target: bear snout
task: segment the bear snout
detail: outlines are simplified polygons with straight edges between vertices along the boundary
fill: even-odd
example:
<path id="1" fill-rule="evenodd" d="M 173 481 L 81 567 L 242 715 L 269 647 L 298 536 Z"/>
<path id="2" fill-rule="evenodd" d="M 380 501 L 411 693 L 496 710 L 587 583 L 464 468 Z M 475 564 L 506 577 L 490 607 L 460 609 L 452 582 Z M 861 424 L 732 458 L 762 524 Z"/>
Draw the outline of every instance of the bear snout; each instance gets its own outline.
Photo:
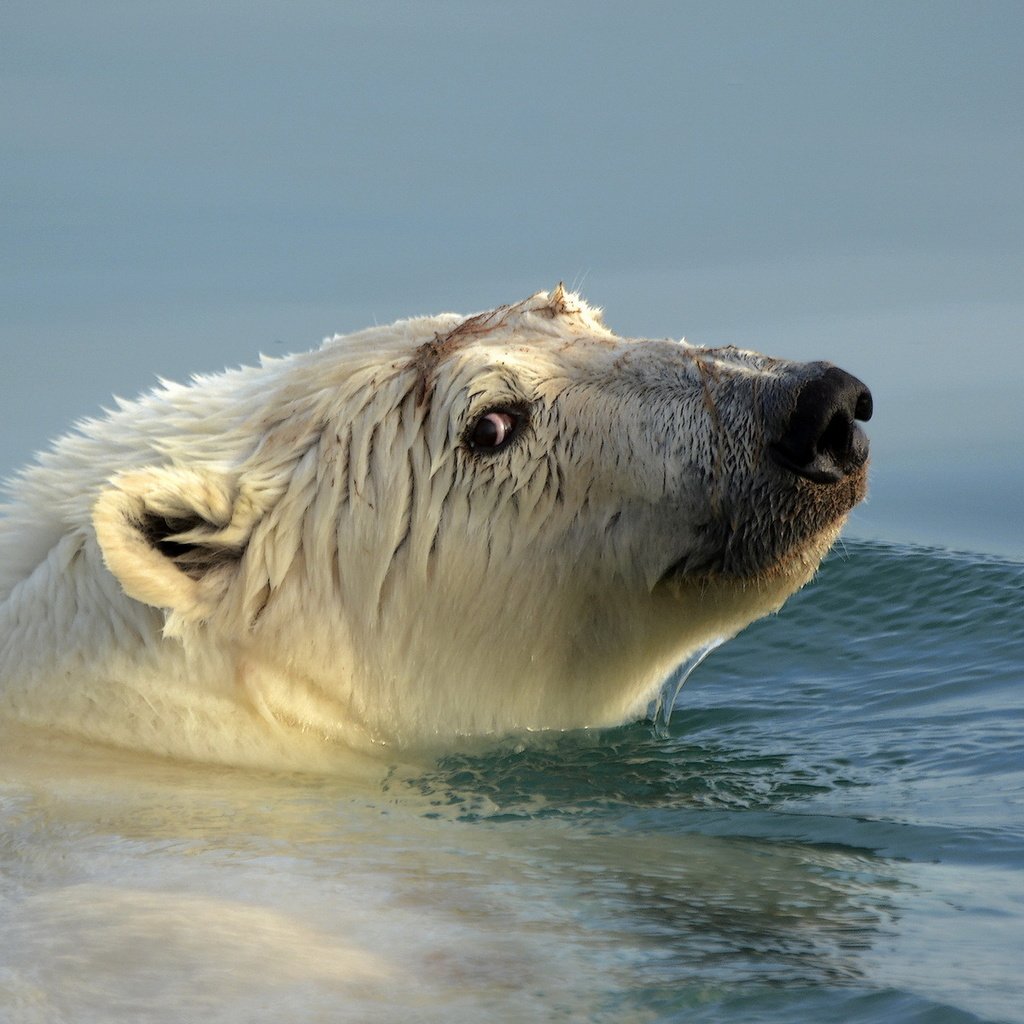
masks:
<path id="1" fill-rule="evenodd" d="M 873 405 L 871 392 L 859 379 L 832 364 L 811 364 L 815 372 L 798 386 L 793 407 L 778 437 L 768 448 L 776 464 L 802 478 L 819 484 L 836 483 L 860 469 L 867 461 L 869 446 L 867 437 L 857 422 L 871 419 Z"/>

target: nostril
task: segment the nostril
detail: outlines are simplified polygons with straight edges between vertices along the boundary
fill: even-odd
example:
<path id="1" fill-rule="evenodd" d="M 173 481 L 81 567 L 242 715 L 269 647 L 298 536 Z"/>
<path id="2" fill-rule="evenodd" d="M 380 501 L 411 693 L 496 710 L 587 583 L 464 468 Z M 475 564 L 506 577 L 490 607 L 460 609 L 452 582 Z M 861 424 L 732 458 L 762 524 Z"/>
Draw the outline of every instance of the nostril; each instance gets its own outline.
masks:
<path id="1" fill-rule="evenodd" d="M 837 411 L 831 418 L 815 444 L 818 453 L 827 453 L 837 459 L 843 459 L 851 447 L 854 424 L 845 411 Z"/>
<path id="2" fill-rule="evenodd" d="M 793 407 L 779 437 L 770 447 L 771 454 L 778 464 L 804 478 L 819 483 L 836 482 L 862 466 L 867 459 L 868 445 L 866 437 L 855 421 L 867 421 L 873 412 L 871 393 L 861 381 L 837 367 L 825 366 L 818 374 L 802 384 Z"/>
<path id="3" fill-rule="evenodd" d="M 863 389 L 857 397 L 854 414 L 854 419 L 866 422 L 870 420 L 873 412 L 873 399 L 870 391 L 862 385 Z"/>

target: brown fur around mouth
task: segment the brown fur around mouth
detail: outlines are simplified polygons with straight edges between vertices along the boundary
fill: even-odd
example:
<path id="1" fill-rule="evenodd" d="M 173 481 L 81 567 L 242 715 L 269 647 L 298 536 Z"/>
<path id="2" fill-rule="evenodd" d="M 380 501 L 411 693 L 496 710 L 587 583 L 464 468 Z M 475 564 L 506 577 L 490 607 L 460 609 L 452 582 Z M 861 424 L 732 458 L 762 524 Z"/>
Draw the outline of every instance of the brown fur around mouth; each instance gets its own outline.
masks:
<path id="1" fill-rule="evenodd" d="M 791 498 L 784 505 L 784 515 L 773 524 L 776 528 L 762 533 L 759 544 L 755 542 L 748 551 L 746 559 L 738 559 L 735 565 L 723 564 L 723 574 L 738 578 L 763 577 L 766 573 L 773 574 L 795 560 L 805 559 L 819 544 L 823 535 L 831 538 L 825 548 L 816 558 L 819 562 L 844 524 L 851 510 L 865 497 L 867 489 L 867 462 L 854 473 L 833 484 L 819 484 L 797 479 Z"/>
<path id="2" fill-rule="evenodd" d="M 798 479 L 780 502 L 759 489 L 748 496 L 740 515 L 736 506 L 729 510 L 715 509 L 716 515 L 706 526 L 706 541 L 701 552 L 691 552 L 670 565 L 661 578 L 662 583 L 686 579 L 695 580 L 739 581 L 770 578 L 786 571 L 791 562 L 804 559 L 819 546 L 822 536 L 832 537 L 817 559 L 821 558 L 844 524 L 851 510 L 867 495 L 867 467 L 867 462 L 855 472 L 837 483 L 824 485 Z"/>

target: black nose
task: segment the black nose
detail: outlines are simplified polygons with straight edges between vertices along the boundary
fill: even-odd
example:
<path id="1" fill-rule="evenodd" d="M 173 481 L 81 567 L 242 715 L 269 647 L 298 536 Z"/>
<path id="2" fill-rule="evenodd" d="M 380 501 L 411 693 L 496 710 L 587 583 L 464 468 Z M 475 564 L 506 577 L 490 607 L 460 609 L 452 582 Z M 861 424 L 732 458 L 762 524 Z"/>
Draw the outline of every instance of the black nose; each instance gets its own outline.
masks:
<path id="1" fill-rule="evenodd" d="M 824 366 L 820 373 L 801 386 L 793 409 L 779 439 L 770 446 L 771 454 L 777 463 L 800 476 L 818 483 L 836 482 L 862 466 L 868 456 L 868 440 L 855 421 L 868 421 L 872 414 L 872 399 L 870 391 L 860 380 L 834 366 Z"/>

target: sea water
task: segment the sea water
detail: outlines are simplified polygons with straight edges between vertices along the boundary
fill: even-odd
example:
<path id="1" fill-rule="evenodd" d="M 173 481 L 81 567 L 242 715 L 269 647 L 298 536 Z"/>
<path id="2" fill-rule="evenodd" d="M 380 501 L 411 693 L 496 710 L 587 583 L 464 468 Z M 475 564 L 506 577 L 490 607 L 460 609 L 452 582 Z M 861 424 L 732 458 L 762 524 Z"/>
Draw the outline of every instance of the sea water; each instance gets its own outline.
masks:
<path id="1" fill-rule="evenodd" d="M 350 772 L 328 778 L 176 764 L 87 747 L 56 746 L 50 737 L 5 737 L 0 762 L 0 1022 L 408 1022 L 412 1021 L 925 1022 L 1024 1021 L 1024 564 L 971 554 L 848 541 L 779 616 L 759 623 L 712 654 L 675 698 L 672 716 L 597 733 L 520 737 L 437 759 L 354 762 Z"/>

